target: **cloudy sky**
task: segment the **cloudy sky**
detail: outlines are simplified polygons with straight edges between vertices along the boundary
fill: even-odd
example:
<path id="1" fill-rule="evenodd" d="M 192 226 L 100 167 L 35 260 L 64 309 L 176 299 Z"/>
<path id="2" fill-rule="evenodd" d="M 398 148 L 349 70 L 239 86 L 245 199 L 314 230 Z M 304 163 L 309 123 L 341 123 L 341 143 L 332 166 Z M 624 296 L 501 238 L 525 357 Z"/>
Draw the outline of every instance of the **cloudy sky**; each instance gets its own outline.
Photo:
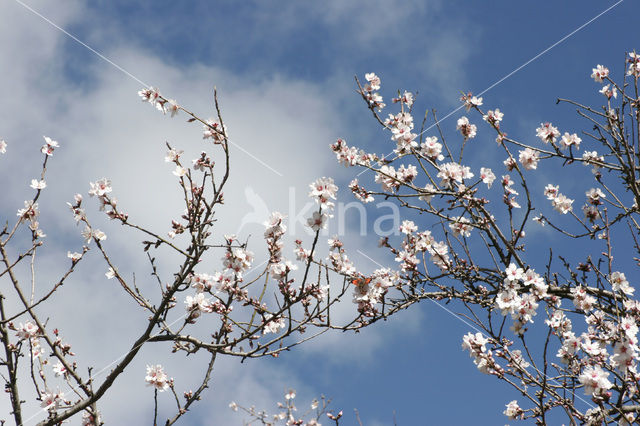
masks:
<path id="1" fill-rule="evenodd" d="M 484 92 L 485 104 L 502 109 L 514 135 L 533 141 L 538 123 L 548 120 L 579 132 L 581 124 L 570 108 L 554 105 L 557 96 L 595 103 L 600 95 L 589 76 L 595 64 L 607 64 L 615 76 L 622 76 L 625 52 L 636 49 L 638 5 L 631 1 L 450 2 L 434 0 L 231 1 L 59 1 L 5 0 L 0 3 L 0 138 L 8 142 L 7 154 L 0 156 L 0 174 L 3 184 L 0 216 L 11 220 L 31 193 L 28 184 L 40 173 L 42 134 L 58 140 L 61 146 L 47 167 L 48 187 L 41 199 L 43 228 L 48 235 L 37 274 L 44 287 L 65 268 L 67 250 L 78 250 L 83 243 L 65 204 L 76 192 L 86 193 L 90 181 L 109 176 L 120 204 L 136 222 L 161 230 L 182 211 L 175 178 L 163 160 L 166 140 L 193 158 L 202 150 L 201 127 L 164 116 L 139 100 L 136 91 L 150 84 L 204 118 L 213 116 L 213 86 L 217 88 L 232 141 L 232 178 L 219 219 L 223 231 L 248 236 L 254 252 L 261 251 L 261 216 L 276 209 L 294 218 L 305 208 L 308 183 L 320 176 L 333 176 L 343 189 L 355 173 L 338 165 L 328 146 L 339 137 L 368 150 L 386 153 L 391 147 L 354 91 L 353 76 L 375 71 L 382 79 L 382 92 L 388 99 L 400 89 L 418 92 L 416 110 L 437 109 L 446 132 L 454 131 L 460 91 Z M 242 424 L 243 416 L 226 408 L 231 400 L 272 411 L 286 389 L 297 388 L 301 406 L 320 393 L 332 398 L 334 407 L 345 411 L 345 424 L 355 424 L 354 408 L 366 425 L 453 424 L 502 424 L 504 404 L 518 396 L 478 371 L 460 347 L 461 336 L 471 329 L 435 303 L 427 302 L 359 334 L 330 334 L 275 360 L 259 360 L 241 365 L 232 360 L 221 360 L 210 390 L 183 424 Z M 96 255 L 88 259 L 45 312 L 69 338 L 76 352 L 100 370 L 120 355 L 137 333 L 136 312 L 104 277 L 105 266 Z M 101 407 L 108 425 L 148 422 L 152 407 L 152 391 L 144 386 L 144 364 L 160 362 L 186 388 L 198 376 L 197 359 L 171 358 L 166 349 L 146 350 Z M 94 213 L 95 222 L 106 231 L 122 271 L 146 279 L 148 272 L 136 238 Z M 370 208 L 366 225 L 369 236 L 358 237 L 359 223 L 348 222 L 356 231 L 344 233 L 353 261 L 366 272 L 389 258 L 375 252 L 370 228 L 377 209 Z M 111 64 L 52 25 L 59 26 L 109 59 Z M 495 145 L 492 134 L 479 135 L 474 143 Z M 306 237 L 302 224 L 290 222 L 294 235 Z M 353 201 L 348 191 L 340 191 L 341 201 Z M 490 152 L 481 159 L 491 162 Z"/>

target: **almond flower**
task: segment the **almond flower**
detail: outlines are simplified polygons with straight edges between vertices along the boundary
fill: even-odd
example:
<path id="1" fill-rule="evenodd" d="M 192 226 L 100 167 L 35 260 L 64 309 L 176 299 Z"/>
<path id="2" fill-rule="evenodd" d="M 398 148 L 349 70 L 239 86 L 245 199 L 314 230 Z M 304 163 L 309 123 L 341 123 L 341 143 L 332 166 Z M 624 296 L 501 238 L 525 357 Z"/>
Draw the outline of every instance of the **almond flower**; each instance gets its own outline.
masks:
<path id="1" fill-rule="evenodd" d="M 540 125 L 536 130 L 536 136 L 540 138 L 544 143 L 550 143 L 548 142 L 554 143 L 560 135 L 560 131 L 550 123 L 545 123 Z"/>
<path id="2" fill-rule="evenodd" d="M 162 366 L 158 364 L 159 365 L 151 366 L 147 365 L 147 370 L 145 380 L 148 386 L 152 386 L 158 391 L 162 392 L 168 389 L 170 380 L 165 373 Z"/>
<path id="3" fill-rule="evenodd" d="M 33 179 L 32 178 L 30 187 L 34 189 L 39 190 L 46 188 L 46 182 L 43 180 L 39 180 Z"/>
<path id="4" fill-rule="evenodd" d="M 456 129 L 460 131 L 465 140 L 470 139 L 475 137 L 477 133 L 477 129 L 476 125 L 470 123 L 467 117 L 464 116 L 457 120 L 457 125 Z"/>
<path id="5" fill-rule="evenodd" d="M 591 76 L 595 81 L 600 83 L 603 82 L 604 78 L 608 77 L 609 73 L 609 69 L 599 64 L 596 66 L 597 67 L 592 69 L 592 73 Z"/>
<path id="6" fill-rule="evenodd" d="M 43 153 L 47 155 L 48 156 L 52 156 L 53 152 L 54 152 L 55 148 L 59 147 L 59 143 L 46 136 L 43 136 L 45 140 L 45 145 L 42 146 L 41 151 Z"/>

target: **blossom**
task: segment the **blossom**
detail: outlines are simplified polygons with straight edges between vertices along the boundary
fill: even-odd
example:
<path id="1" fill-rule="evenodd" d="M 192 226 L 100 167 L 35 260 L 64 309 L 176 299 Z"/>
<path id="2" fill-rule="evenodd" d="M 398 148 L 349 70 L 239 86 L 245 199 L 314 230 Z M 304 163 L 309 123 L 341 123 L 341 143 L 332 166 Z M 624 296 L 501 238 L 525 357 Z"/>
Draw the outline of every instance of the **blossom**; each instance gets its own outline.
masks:
<path id="1" fill-rule="evenodd" d="M 328 216 L 323 213 L 317 212 L 313 212 L 312 217 L 307 219 L 307 224 L 312 230 L 316 232 L 326 227 L 326 223 Z"/>
<path id="2" fill-rule="evenodd" d="M 464 116 L 457 120 L 457 125 L 456 130 L 460 131 L 465 140 L 470 139 L 475 137 L 477 132 L 477 126 L 470 123 L 467 117 Z"/>
<path id="3" fill-rule="evenodd" d="M 46 183 L 44 180 L 40 180 L 32 179 L 31 182 L 30 187 L 33 189 L 40 190 L 46 188 Z"/>
<path id="4" fill-rule="evenodd" d="M 295 398 L 296 397 L 296 393 L 295 390 L 291 389 L 285 394 L 285 399 L 287 400 L 291 400 Z"/>
<path id="5" fill-rule="evenodd" d="M 397 103 L 397 102 L 401 102 L 405 104 L 410 108 L 412 106 L 414 99 L 414 97 L 412 93 L 405 90 L 401 97 L 395 98 L 392 99 L 392 102 Z M 379 89 L 374 89 L 377 90 Z"/>
<path id="6" fill-rule="evenodd" d="M 29 199 L 24 202 L 24 208 L 17 211 L 17 216 L 22 219 L 26 219 L 31 221 L 35 221 L 39 215 L 38 204 Z"/>
<path id="7" fill-rule="evenodd" d="M 177 165 L 174 171 L 172 172 L 175 176 L 180 177 L 181 177 L 187 174 L 187 169 L 181 166 Z"/>
<path id="8" fill-rule="evenodd" d="M 609 73 L 609 69 L 599 64 L 596 66 L 597 67 L 592 69 L 592 71 L 591 78 L 592 78 L 597 82 L 598 82 L 602 83 L 604 78 L 608 77 Z"/>
<path id="9" fill-rule="evenodd" d="M 0 139 L 0 154 L 5 154 L 6 152 L 7 143 L 4 140 Z"/>
<path id="10" fill-rule="evenodd" d="M 588 294 L 586 290 L 583 286 L 579 286 L 571 288 L 570 292 L 573 298 L 573 302 L 576 308 L 581 310 L 587 312 L 592 310 L 596 301 L 594 297 Z"/>
<path id="11" fill-rule="evenodd" d="M 115 277 L 116 274 L 113 268 L 111 266 L 105 274 L 106 278 L 107 276 L 107 279 L 111 279 Z"/>
<path id="12" fill-rule="evenodd" d="M 545 143 L 550 143 L 548 142 L 554 143 L 560 135 L 560 131 L 550 123 L 542 123 L 536 130 L 536 135 Z"/>
<path id="13" fill-rule="evenodd" d="M 603 95 L 608 98 L 606 99 L 617 98 L 617 89 L 614 85 L 610 90 L 610 85 L 608 84 L 604 86 L 603 86 L 599 93 L 603 94 Z"/>
<path id="14" fill-rule="evenodd" d="M 464 237 L 469 237 L 473 228 L 470 224 L 470 220 L 465 217 L 451 217 L 453 221 L 449 223 L 449 228 L 453 231 L 454 235 L 460 235 Z"/>
<path id="15" fill-rule="evenodd" d="M 611 283 L 614 291 L 620 291 L 629 296 L 633 295 L 635 289 L 629 285 L 629 283 L 624 273 L 618 271 L 614 271 L 609 278 L 609 280 Z"/>
<path id="16" fill-rule="evenodd" d="M 571 146 L 576 146 L 574 147 L 579 148 L 581 141 L 582 141 L 580 137 L 578 137 L 576 133 L 570 134 L 567 132 L 565 132 L 560 141 L 561 148 L 567 148 Z"/>
<path id="17" fill-rule="evenodd" d="M 549 319 L 545 320 L 546 325 L 553 329 L 558 335 L 563 335 L 568 332 L 572 331 L 572 324 L 570 319 L 565 315 L 563 311 L 559 310 L 555 310 Z"/>
<path id="18" fill-rule="evenodd" d="M 508 280 L 513 281 L 520 280 L 524 278 L 524 270 L 513 263 L 509 263 L 511 264 L 506 268 L 505 273 Z"/>
<path id="19" fill-rule="evenodd" d="M 418 228 L 413 221 L 407 220 L 403 220 L 403 221 L 400 227 L 400 231 L 405 234 L 408 235 L 416 231 L 417 231 Z"/>
<path id="20" fill-rule="evenodd" d="M 468 111 L 473 107 L 477 107 L 483 105 L 483 99 L 484 98 L 480 97 L 473 96 L 471 92 L 467 93 L 469 94 L 463 94 L 460 99 L 460 100 L 464 102 L 466 110 Z"/>
<path id="21" fill-rule="evenodd" d="M 241 247 L 237 247 L 226 251 L 222 259 L 224 267 L 234 272 L 239 276 L 250 267 L 253 260 L 253 254 L 252 252 Z"/>
<path id="22" fill-rule="evenodd" d="M 602 369 L 599 365 L 586 367 L 582 374 L 580 374 L 579 379 L 580 383 L 584 385 L 585 394 L 589 395 L 590 394 L 597 396 L 601 395 L 605 391 L 611 388 L 614 385 L 608 380 L 609 372 Z"/>
<path id="23" fill-rule="evenodd" d="M 178 113 L 180 108 L 176 101 L 172 99 L 169 99 L 167 102 L 168 106 L 165 109 L 171 113 L 171 117 L 174 117 Z"/>
<path id="24" fill-rule="evenodd" d="M 61 376 L 66 374 L 67 372 L 66 368 L 59 360 L 56 365 L 53 368 L 54 374 L 57 376 Z"/>
<path id="25" fill-rule="evenodd" d="M 102 178 L 94 183 L 90 181 L 90 189 L 88 192 L 90 196 L 96 195 L 101 197 L 108 193 L 112 192 L 111 181 L 106 178 Z"/>
<path id="26" fill-rule="evenodd" d="M 309 185 L 311 191 L 309 194 L 310 197 L 315 197 L 317 202 L 321 205 L 322 208 L 333 207 L 333 203 L 328 200 L 331 199 L 336 199 L 336 195 L 338 188 L 335 184 L 332 178 L 323 177 L 318 179 Z"/>
<path id="27" fill-rule="evenodd" d="M 52 156 L 53 152 L 54 152 L 55 148 L 59 147 L 59 143 L 46 136 L 43 136 L 45 140 L 45 144 L 41 147 L 41 152 L 47 155 L 48 156 Z"/>
<path id="28" fill-rule="evenodd" d="M 46 392 L 40 394 L 41 403 L 41 407 L 50 411 L 54 411 L 60 407 L 64 401 L 64 393 L 60 392 L 59 391 L 55 393 L 47 390 Z"/>
<path id="29" fill-rule="evenodd" d="M 555 210 L 563 214 L 567 214 L 568 212 L 572 210 L 572 203 L 575 201 L 568 198 L 562 194 L 558 194 L 552 201 L 552 205 Z"/>
<path id="30" fill-rule="evenodd" d="M 496 178 L 495 174 L 494 174 L 490 168 L 486 168 L 482 167 L 480 170 L 480 177 L 483 183 L 487 184 L 488 188 L 491 188 L 492 184 Z"/>
<path id="31" fill-rule="evenodd" d="M 219 123 L 213 119 L 208 119 L 203 126 L 203 139 L 208 139 L 210 138 L 214 140 L 214 143 L 221 143 L 225 140 L 227 128 Z"/>
<path id="32" fill-rule="evenodd" d="M 145 88 L 139 91 L 138 90 L 138 95 L 143 99 L 140 99 L 144 102 L 148 102 L 152 104 L 153 105 L 155 105 L 157 101 L 160 97 L 159 89 L 152 87 L 149 88 Z"/>
<path id="33" fill-rule="evenodd" d="M 517 401 L 515 399 L 507 404 L 506 403 L 506 408 L 503 412 L 503 414 L 511 419 L 517 419 L 515 418 L 521 414 L 522 414 L 522 410 L 519 406 Z"/>
<path id="34" fill-rule="evenodd" d="M 82 254 L 77 252 L 73 252 L 68 251 L 67 256 L 69 258 L 73 261 L 71 262 L 77 262 L 82 256 Z"/>
<path id="35" fill-rule="evenodd" d="M 177 161 L 184 151 L 182 150 L 177 150 L 172 148 L 168 150 L 165 156 L 165 162 L 173 162 Z"/>
<path id="36" fill-rule="evenodd" d="M 519 160 L 525 169 L 529 170 L 536 169 L 539 159 L 539 153 L 530 148 L 525 148 L 527 149 L 519 151 Z"/>
<path id="37" fill-rule="evenodd" d="M 369 83 L 365 88 L 366 91 L 378 90 L 380 89 L 381 81 L 379 77 L 374 73 L 365 73 L 365 78 L 368 82 Z"/>
<path id="38" fill-rule="evenodd" d="M 483 115 L 483 120 L 497 127 L 502 120 L 504 115 L 499 109 L 494 109 L 496 110 L 491 110 L 487 111 L 487 114 Z"/>
<path id="39" fill-rule="evenodd" d="M 627 75 L 632 76 L 639 77 L 640 75 L 640 55 L 635 52 L 630 52 L 627 61 L 629 64 L 629 66 L 627 71 Z"/>
<path id="40" fill-rule="evenodd" d="M 30 339 L 34 338 L 38 336 L 40 331 L 38 326 L 34 323 L 28 320 L 25 324 L 21 323 L 17 329 L 16 336 L 22 340 L 25 339 Z"/>
<path id="41" fill-rule="evenodd" d="M 170 384 L 171 379 L 169 379 L 163 370 L 163 367 L 158 364 L 154 366 L 147 365 L 146 370 L 147 368 L 145 380 L 147 382 L 147 386 L 152 386 L 158 391 L 162 392 L 168 389 Z"/>
<path id="42" fill-rule="evenodd" d="M 263 323 L 264 327 L 263 330 L 263 334 L 273 333 L 277 333 L 281 329 L 286 328 L 286 323 L 284 317 L 273 317 L 273 315 L 267 313 L 265 315 L 265 319 Z"/>
<path id="43" fill-rule="evenodd" d="M 203 292 L 199 292 L 194 296 L 186 296 L 185 304 L 186 304 L 185 310 L 191 313 L 191 318 L 197 318 L 200 314 L 200 312 L 204 312 L 209 313 L 213 311 L 211 300 L 206 297 Z"/>
<path id="44" fill-rule="evenodd" d="M 453 162 L 443 164 L 438 167 L 439 171 L 437 177 L 442 178 L 441 185 L 446 186 L 452 186 L 454 181 L 461 184 L 464 179 L 470 178 L 474 176 L 474 174 L 470 172 L 470 168 L 467 166 L 463 166 Z"/>
<path id="45" fill-rule="evenodd" d="M 585 193 L 589 203 L 593 205 L 598 205 L 602 204 L 602 203 L 601 199 L 606 197 L 606 195 L 598 188 L 592 188 Z"/>
<path id="46" fill-rule="evenodd" d="M 374 197 L 362 186 L 360 186 L 357 178 L 351 181 L 348 186 L 349 188 L 357 199 L 364 203 L 368 203 L 374 201 Z"/>
<path id="47" fill-rule="evenodd" d="M 545 186 L 544 191 L 544 195 L 546 196 L 548 200 L 553 200 L 556 198 L 559 193 L 559 186 L 557 185 L 553 185 L 549 184 Z"/>
<path id="48" fill-rule="evenodd" d="M 420 145 L 421 149 L 420 151 L 423 156 L 435 161 L 440 161 L 444 159 L 444 156 L 441 154 L 442 150 L 442 144 L 438 143 L 437 137 L 427 137 L 424 142 Z"/>

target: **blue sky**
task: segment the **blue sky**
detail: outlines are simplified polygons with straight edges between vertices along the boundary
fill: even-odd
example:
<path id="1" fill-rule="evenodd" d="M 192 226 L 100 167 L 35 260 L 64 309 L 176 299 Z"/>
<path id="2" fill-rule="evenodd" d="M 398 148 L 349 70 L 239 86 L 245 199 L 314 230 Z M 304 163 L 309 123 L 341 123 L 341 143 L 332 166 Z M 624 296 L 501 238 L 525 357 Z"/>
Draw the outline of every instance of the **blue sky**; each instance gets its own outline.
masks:
<path id="1" fill-rule="evenodd" d="M 316 2 L 270 1 L 105 1 L 72 1 L 54 6 L 43 1 L 24 1 L 137 77 L 205 117 L 211 115 L 212 86 L 217 86 L 233 140 L 252 156 L 236 150 L 233 191 L 221 220 L 227 219 L 231 230 L 247 208 L 245 196 L 248 186 L 263 196 L 270 210 L 286 211 L 291 202 L 290 186 L 302 203 L 307 183 L 319 176 L 334 176 L 343 189 L 355 173 L 338 165 L 327 145 L 344 136 L 349 143 L 382 153 L 391 150 L 391 142 L 382 134 L 354 91 L 353 76 L 375 71 L 381 78 L 386 99 L 399 89 L 419 92 L 415 111 L 436 108 L 441 117 L 458 107 L 460 91 L 481 92 L 609 7 L 614 1 L 553 2 L 339 1 Z M 0 80 L 0 107 L 6 112 L 0 132 L 21 161 L 0 163 L 0 172 L 10 188 L 0 209 L 3 217 L 10 217 L 21 204 L 28 181 L 37 170 L 36 151 L 44 133 L 56 138 L 67 151 L 50 167 L 51 195 L 42 198 L 51 202 L 50 236 L 62 235 L 75 229 L 62 207 L 73 193 L 85 191 L 88 181 L 108 175 L 134 217 L 145 218 L 153 211 L 153 224 L 165 226 L 172 197 L 162 190 L 173 182 L 162 161 L 164 139 L 188 151 L 199 152 L 200 129 L 160 115 L 135 97 L 140 84 L 47 24 L 13 0 L 0 4 L 0 65 L 6 76 Z M 345 410 L 345 425 L 355 424 L 353 409 L 358 409 L 364 425 L 392 425 L 394 414 L 398 424 L 505 424 L 504 405 L 518 396 L 494 379 L 480 374 L 460 347 L 462 335 L 472 330 L 443 309 L 428 301 L 358 335 L 333 335 L 272 360 L 259 360 L 250 365 L 224 364 L 205 400 L 183 424 L 241 424 L 243 418 L 224 407 L 232 400 L 273 411 L 286 386 L 297 387 L 302 403 L 322 393 L 334 399 L 333 407 Z M 589 77 L 595 64 L 606 64 L 615 76 L 622 76 L 624 53 L 638 47 L 637 3 L 626 0 L 483 95 L 485 105 L 502 109 L 509 134 L 532 143 L 538 123 L 548 121 L 576 132 L 584 127 L 571 108 L 554 104 L 557 97 L 600 103 L 599 87 Z M 362 239 L 350 234 L 346 240 L 382 263 L 390 260 L 371 249 L 373 237 Z M 485 131 L 474 140 L 480 161 L 494 161 L 481 144 L 495 145 L 494 136 Z M 59 303 L 81 304 L 89 316 L 102 308 L 78 302 L 96 291 L 78 288 L 75 301 L 61 299 Z M 129 321 L 114 317 L 113 337 L 126 335 Z M 105 415 L 123 422 L 127 417 L 115 408 L 122 401 L 106 406 Z M 365 270 L 377 268 L 355 252 L 350 257 Z M 93 330 L 76 330 L 78 346 L 91 339 Z M 74 243 L 68 238 L 59 238 L 53 247 L 66 250 Z M 136 257 L 122 255 L 123 266 L 135 270 Z M 151 393 L 135 415 L 147 418 Z M 451 135 L 460 111 L 445 121 Z M 128 248 L 126 238 L 114 237 L 114 247 Z M 82 278 L 90 281 L 94 268 L 85 269 Z M 129 393 L 124 387 L 115 390 L 122 399 Z M 251 157 L 258 157 L 278 173 L 265 167 Z M 342 200 L 351 201 L 348 191 L 341 191 Z M 260 239 L 254 239 L 254 252 L 260 251 Z M 104 297 L 117 297 L 107 290 L 99 290 Z M 168 364 L 178 370 L 184 359 Z M 126 386 L 139 380 L 133 372 Z M 575 183 L 569 179 L 562 184 L 571 189 Z"/>

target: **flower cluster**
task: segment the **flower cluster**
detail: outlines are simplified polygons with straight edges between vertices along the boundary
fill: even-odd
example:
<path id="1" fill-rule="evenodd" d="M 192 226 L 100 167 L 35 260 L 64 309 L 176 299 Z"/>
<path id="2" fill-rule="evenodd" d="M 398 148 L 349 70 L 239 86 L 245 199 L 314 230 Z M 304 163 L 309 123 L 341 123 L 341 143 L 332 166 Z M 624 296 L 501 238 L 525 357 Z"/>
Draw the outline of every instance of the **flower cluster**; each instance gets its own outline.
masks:
<path id="1" fill-rule="evenodd" d="M 143 102 L 148 102 L 155 107 L 165 115 L 168 111 L 173 118 L 180 110 L 180 106 L 172 99 L 166 99 L 162 96 L 157 88 L 151 87 L 149 88 L 145 88 L 137 92 L 141 98 Z"/>
<path id="2" fill-rule="evenodd" d="M 451 188 L 455 187 L 453 183 L 462 184 L 464 179 L 472 178 L 474 175 L 470 170 L 469 166 L 463 166 L 457 163 L 450 162 L 442 164 L 438 167 L 439 171 L 437 177 L 441 179 L 440 185 Z"/>
<path id="3" fill-rule="evenodd" d="M 364 75 L 367 83 L 363 88 L 361 94 L 367 101 L 371 109 L 377 109 L 378 111 L 382 110 L 385 106 L 382 96 L 376 91 L 380 89 L 381 85 L 381 81 L 379 77 L 374 73 L 368 73 Z"/>
<path id="4" fill-rule="evenodd" d="M 503 370 L 494 360 L 492 352 L 486 348 L 486 344 L 489 343 L 489 339 L 479 332 L 478 333 L 468 333 L 463 337 L 462 350 L 469 350 L 470 356 L 474 359 L 474 363 L 480 371 L 486 374 L 498 374 Z"/>
<path id="5" fill-rule="evenodd" d="M 331 144 L 330 146 L 332 150 L 336 155 L 338 161 L 346 167 L 353 166 L 358 164 L 363 165 L 370 165 L 373 161 L 377 161 L 377 157 L 373 154 L 366 154 L 363 150 L 359 150 L 355 147 L 349 147 L 344 139 L 338 138 L 335 144 Z"/>
<path id="6" fill-rule="evenodd" d="M 336 199 L 335 195 L 338 189 L 332 178 L 323 177 L 318 179 L 309 185 L 311 190 L 309 196 L 314 199 L 319 204 L 320 208 L 318 211 L 313 212 L 312 217 L 308 218 L 307 221 L 308 226 L 315 232 L 325 228 L 328 219 L 330 215 L 324 212 L 325 209 L 332 210 L 335 204 L 329 199 Z"/>
<path id="7" fill-rule="evenodd" d="M 457 125 L 456 129 L 460 131 L 465 140 L 470 139 L 475 137 L 477 133 L 477 126 L 470 123 L 467 117 L 464 116 L 457 120 Z"/>
<path id="8" fill-rule="evenodd" d="M 572 205 L 574 201 L 559 192 L 559 186 L 555 185 L 547 184 L 544 189 L 544 194 L 552 203 L 553 208 L 560 213 L 565 214 L 572 210 Z"/>
<path id="9" fill-rule="evenodd" d="M 152 386 L 158 391 L 162 392 L 166 390 L 171 386 L 173 386 L 173 379 L 168 378 L 168 377 L 164 371 L 162 366 L 158 364 L 159 365 L 147 365 L 146 370 L 147 368 L 145 380 L 148 386 Z"/>
<path id="10" fill-rule="evenodd" d="M 366 316 L 373 316 L 378 312 L 374 305 L 382 302 L 383 298 L 386 293 L 388 288 L 394 286 L 398 279 L 397 275 L 387 268 L 383 268 L 374 271 L 370 277 L 361 277 L 350 280 L 353 286 L 353 302 L 358 305 L 358 311 Z"/>
<path id="11" fill-rule="evenodd" d="M 374 201 L 374 197 L 362 186 L 358 185 L 358 179 L 354 179 L 349 183 L 349 188 L 357 199 L 364 203 L 368 203 Z"/>
<path id="12" fill-rule="evenodd" d="M 419 144 L 415 141 L 418 135 L 412 132 L 414 127 L 413 118 L 411 114 L 407 112 L 401 112 L 395 115 L 389 113 L 388 117 L 384 122 L 391 132 L 391 139 L 396 142 L 396 147 L 394 150 L 395 154 L 402 155 L 412 152 Z"/>
<path id="13" fill-rule="evenodd" d="M 215 144 L 224 144 L 225 140 L 226 140 L 227 130 L 226 126 L 221 124 L 217 121 L 213 119 L 209 119 L 203 126 L 203 139 L 212 139 Z"/>
<path id="14" fill-rule="evenodd" d="M 50 138 L 46 136 L 44 136 L 45 142 L 41 149 L 42 153 L 48 156 L 52 156 L 55 149 L 59 147 L 59 146 L 58 142 L 53 140 Z"/>
<path id="15" fill-rule="evenodd" d="M 532 317 L 536 315 L 539 302 L 548 297 L 548 286 L 540 275 L 530 268 L 525 270 L 512 263 L 504 270 L 505 278 L 495 300 L 495 306 L 502 311 L 500 312 L 504 315 L 510 314 L 514 322 L 514 331 L 518 334 L 523 332 L 522 326 L 528 322 L 534 322 Z"/>
<path id="16" fill-rule="evenodd" d="M 540 138 L 544 143 L 555 143 L 557 139 L 560 135 L 560 133 L 557 128 L 552 125 L 552 124 L 547 122 L 540 125 L 536 130 L 536 136 Z"/>
<path id="17" fill-rule="evenodd" d="M 347 276 L 353 276 L 356 272 L 356 268 L 348 257 L 343 247 L 343 243 L 339 240 L 337 236 L 335 236 L 328 240 L 329 250 L 328 260 L 336 271 L 341 274 Z"/>

